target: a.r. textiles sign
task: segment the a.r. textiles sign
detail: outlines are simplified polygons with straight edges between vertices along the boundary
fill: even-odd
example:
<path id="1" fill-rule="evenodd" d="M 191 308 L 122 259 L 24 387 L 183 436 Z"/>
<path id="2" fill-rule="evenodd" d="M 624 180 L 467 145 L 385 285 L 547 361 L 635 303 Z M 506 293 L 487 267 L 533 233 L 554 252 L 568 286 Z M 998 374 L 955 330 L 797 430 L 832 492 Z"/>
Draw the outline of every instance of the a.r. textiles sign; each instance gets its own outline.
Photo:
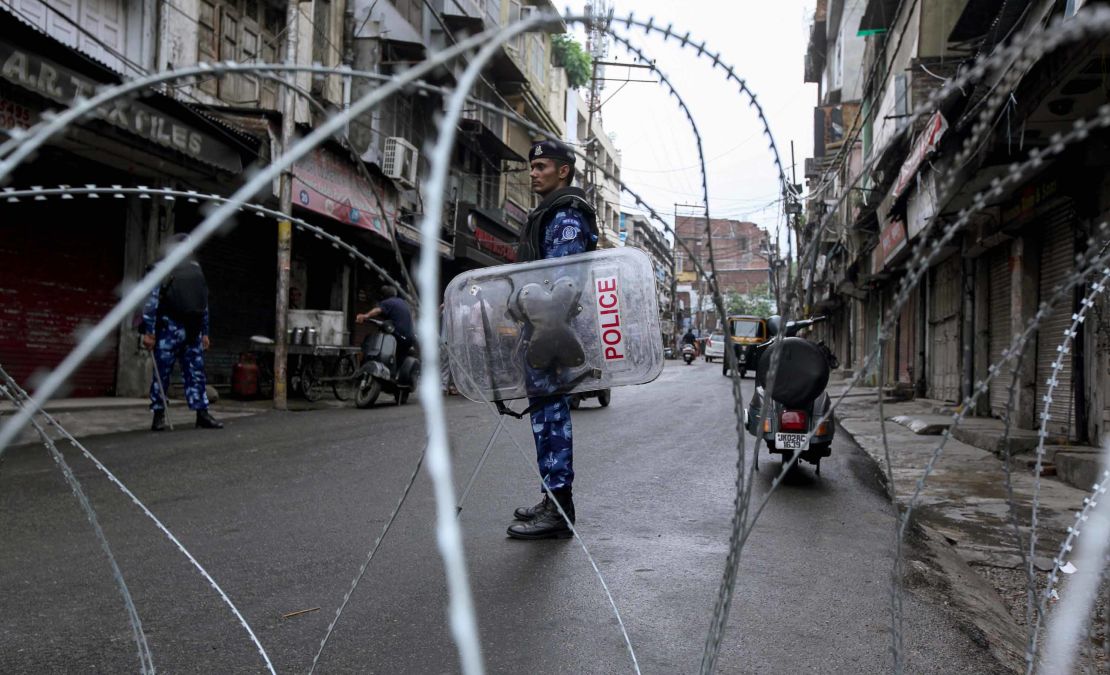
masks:
<path id="1" fill-rule="evenodd" d="M 137 136 L 210 164 L 232 172 L 242 171 L 241 157 L 225 144 L 197 128 L 146 104 L 123 98 L 98 109 L 93 115 L 112 125 Z M 39 95 L 62 104 L 70 105 L 80 97 L 91 98 L 97 86 L 101 84 L 49 60 L 0 41 L 0 77 Z"/>

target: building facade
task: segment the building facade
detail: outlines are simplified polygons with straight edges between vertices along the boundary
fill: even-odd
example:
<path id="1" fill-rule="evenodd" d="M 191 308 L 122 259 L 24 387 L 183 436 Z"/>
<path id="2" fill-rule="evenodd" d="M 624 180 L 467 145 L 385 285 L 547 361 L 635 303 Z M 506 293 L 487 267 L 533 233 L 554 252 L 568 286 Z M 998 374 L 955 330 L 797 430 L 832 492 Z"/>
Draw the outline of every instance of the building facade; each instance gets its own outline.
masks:
<path id="1" fill-rule="evenodd" d="M 1098 320 L 1081 323 L 1068 351 L 1058 351 L 1077 311 L 1080 292 L 1062 286 L 1075 270 L 1077 255 L 1089 250 L 1108 209 L 1106 135 L 1097 131 L 1087 143 L 1051 152 L 1052 136 L 1095 114 L 1107 97 L 1089 57 L 1105 48 L 1104 41 L 1066 46 L 1040 57 L 1027 71 L 1006 73 L 1014 83 L 1002 108 L 990 111 L 989 93 L 999 75 L 939 94 L 975 53 L 991 53 L 1003 38 L 1085 10 L 1075 3 L 1019 2 L 985 14 L 971 2 L 914 3 L 895 12 L 897 3 L 872 0 L 855 9 L 831 0 L 818 3 L 806 64 L 806 80 L 820 83 L 815 119 L 815 157 L 806 161 L 809 192 L 806 232 L 821 253 L 812 282 L 815 308 L 834 317 L 822 330 L 845 366 L 858 369 L 873 360 L 868 377 L 895 392 L 957 403 L 967 400 L 980 382 L 988 382 L 988 394 L 976 398 L 975 413 L 1008 418 L 1019 428 L 1036 428 L 1047 410 L 1047 431 L 1056 439 L 1101 442 L 1107 424 L 1108 333 Z M 1013 342 L 1032 323 L 1042 303 L 1054 302 L 1056 310 L 1040 318 L 1025 357 L 1018 365 L 1002 363 Z M 929 269 L 910 293 L 901 290 L 911 264 L 930 254 Z M 1011 168 L 1034 154 L 1045 153 L 1047 158 L 1018 177 Z M 892 338 L 880 358 L 876 350 L 879 325 L 886 319 Z M 976 194 L 996 184 L 990 199 L 977 203 Z M 980 136 L 976 123 L 986 113 L 988 130 Z M 932 253 L 946 230 L 952 234 Z M 1057 386 L 1047 401 L 1051 381 Z"/>
<path id="2" fill-rule="evenodd" d="M 678 287 L 675 299 L 679 306 L 681 317 L 679 331 L 692 327 L 703 332 L 718 329 L 719 318 L 713 305 L 711 290 L 704 278 L 698 274 L 696 262 L 709 275 L 711 251 L 718 285 L 723 296 L 732 293 L 748 296 L 757 294 L 766 295 L 770 280 L 770 267 L 767 251 L 769 244 L 767 233 L 754 223 L 729 219 L 710 218 L 711 241 L 706 238 L 706 218 L 697 216 L 677 215 L 675 219 L 675 229 L 679 241 L 684 242 L 686 249 L 676 244 L 674 252 Z"/>
<path id="3" fill-rule="evenodd" d="M 45 110 L 69 103 L 100 85 L 120 82 L 124 77 L 183 68 L 206 62 L 284 62 L 287 2 L 235 0 L 99 0 L 92 2 L 18 0 L 0 6 L 0 56 L 5 62 L 0 90 L 7 112 L 0 121 L 8 129 L 33 125 Z M 63 184 L 165 187 L 227 197 L 244 182 L 247 169 L 280 155 L 284 85 L 277 76 L 229 74 L 174 81 L 76 126 L 15 173 L 11 187 Z M 135 197 L 8 204 L 0 265 L 16 272 L 0 282 L 6 319 L 0 329 L 0 362 L 23 382 L 58 363 L 68 350 L 68 337 L 80 324 L 99 319 L 115 301 L 118 286 L 141 275 L 173 232 L 188 232 L 204 218 L 205 200 Z M 417 229 L 426 195 L 427 162 L 421 152 L 438 132 L 434 119 L 445 105 L 442 93 L 413 88 L 375 108 L 293 165 L 293 216 L 355 247 L 399 280 L 421 247 Z M 295 75 L 294 122 L 301 136 L 414 63 L 476 32 L 512 22 L 534 11 L 556 12 L 547 1 L 314 0 L 298 3 L 296 64 L 348 67 L 379 74 L 379 78 Z M 468 106 L 460 123 L 437 250 L 444 264 L 444 283 L 462 269 L 515 261 L 515 243 L 528 210 L 534 205 L 525 162 L 534 132 L 478 106 Z M 242 218 L 225 235 L 212 238 L 197 252 L 209 281 L 213 347 L 208 356 L 209 381 L 218 386 L 227 384 L 240 353 L 251 348 L 250 336 L 274 334 L 277 285 L 277 227 L 271 219 Z M 565 137 L 566 74 L 551 58 L 551 32 L 530 32 L 505 45 L 487 66 L 472 96 L 512 111 L 550 134 Z M 353 318 L 377 303 L 380 278 L 310 232 L 296 230 L 293 236 L 289 308 L 343 312 L 351 344 L 358 344 L 367 328 Z M 81 371 L 73 395 L 142 395 L 149 385 L 149 362 L 129 324 Z M 427 78 L 429 85 L 453 86 L 466 64 L 461 60 Z M 257 204 L 278 208 L 277 181 L 272 191 L 255 196 Z M 50 226 L 18 228 L 49 207 Z M 65 280 L 67 272 L 89 271 L 82 279 Z M 79 225 L 92 216 L 96 229 Z"/>
<path id="4" fill-rule="evenodd" d="M 674 307 L 672 293 L 675 266 L 672 248 L 661 230 L 650 222 L 645 216 L 635 213 L 622 213 L 620 219 L 620 238 L 625 246 L 635 247 L 645 251 L 651 259 L 655 274 L 656 292 L 660 314 L 661 338 L 665 344 L 670 344 L 674 333 Z"/>

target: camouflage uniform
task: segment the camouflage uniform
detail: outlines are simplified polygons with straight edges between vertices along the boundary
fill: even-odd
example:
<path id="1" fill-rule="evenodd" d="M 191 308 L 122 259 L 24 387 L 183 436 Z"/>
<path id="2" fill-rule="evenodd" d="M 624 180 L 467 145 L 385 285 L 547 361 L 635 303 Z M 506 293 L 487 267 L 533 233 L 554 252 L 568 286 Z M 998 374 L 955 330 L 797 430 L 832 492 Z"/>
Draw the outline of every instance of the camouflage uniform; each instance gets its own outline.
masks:
<path id="1" fill-rule="evenodd" d="M 158 313 L 161 288 L 156 288 L 146 302 L 143 312 L 144 333 L 155 335 L 156 342 L 152 353 L 158 372 L 158 377 L 153 378 L 150 390 L 150 410 L 155 411 L 164 410 L 165 405 L 159 386 L 159 379 L 168 386 L 175 361 L 180 362 L 184 383 L 186 400 L 190 409 L 196 411 L 208 410 L 209 403 L 206 393 L 206 378 L 202 337 L 209 334 L 209 316 L 206 308 L 204 312 L 200 332 L 190 341 L 187 337 L 185 327 L 173 319 Z"/>
<path id="2" fill-rule="evenodd" d="M 571 487 L 574 479 L 573 462 L 573 441 L 569 397 L 565 395 L 539 395 L 529 398 L 530 406 L 543 402 L 542 406 L 531 413 L 530 418 L 536 446 L 539 470 L 547 487 L 553 490 Z M 557 211 L 545 229 L 541 253 L 543 258 L 556 258 L 585 252 L 597 237 L 590 229 L 583 214 L 577 208 L 567 207 Z M 536 370 L 526 367 L 528 391 L 537 393 L 557 390 L 560 386 L 558 373 L 550 370 Z"/>

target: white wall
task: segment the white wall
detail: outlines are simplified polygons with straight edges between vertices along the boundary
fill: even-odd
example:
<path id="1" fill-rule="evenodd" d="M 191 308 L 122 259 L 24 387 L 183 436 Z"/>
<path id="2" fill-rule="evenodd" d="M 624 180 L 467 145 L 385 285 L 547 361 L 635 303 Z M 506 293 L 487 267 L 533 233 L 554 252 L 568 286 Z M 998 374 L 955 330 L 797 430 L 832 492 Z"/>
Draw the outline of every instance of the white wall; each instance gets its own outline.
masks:
<path id="1" fill-rule="evenodd" d="M 897 132 L 905 118 L 893 118 L 895 111 L 896 75 L 907 73 L 910 63 L 917 51 L 919 32 L 918 28 L 919 24 L 920 3 L 915 3 L 912 12 L 901 16 L 890 33 L 897 36 L 906 22 L 910 23 L 899 48 L 892 58 L 886 53 L 889 75 L 886 79 L 882 97 L 874 117 L 873 150 L 881 149 Z"/>

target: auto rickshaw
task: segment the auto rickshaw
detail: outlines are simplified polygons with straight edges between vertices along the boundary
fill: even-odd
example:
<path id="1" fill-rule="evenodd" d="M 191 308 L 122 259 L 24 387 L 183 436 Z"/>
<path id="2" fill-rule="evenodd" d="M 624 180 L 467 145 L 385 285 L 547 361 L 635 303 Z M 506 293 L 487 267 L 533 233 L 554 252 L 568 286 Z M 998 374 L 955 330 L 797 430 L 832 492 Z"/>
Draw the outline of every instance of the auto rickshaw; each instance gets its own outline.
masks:
<path id="1" fill-rule="evenodd" d="M 740 378 L 744 377 L 749 369 L 754 370 L 756 366 L 756 360 L 755 353 L 757 346 L 768 340 L 768 330 L 766 318 L 749 315 L 734 315 L 727 317 L 727 333 L 730 345 L 736 357 L 736 362 Z M 722 375 L 729 376 L 729 358 L 722 358 Z"/>

